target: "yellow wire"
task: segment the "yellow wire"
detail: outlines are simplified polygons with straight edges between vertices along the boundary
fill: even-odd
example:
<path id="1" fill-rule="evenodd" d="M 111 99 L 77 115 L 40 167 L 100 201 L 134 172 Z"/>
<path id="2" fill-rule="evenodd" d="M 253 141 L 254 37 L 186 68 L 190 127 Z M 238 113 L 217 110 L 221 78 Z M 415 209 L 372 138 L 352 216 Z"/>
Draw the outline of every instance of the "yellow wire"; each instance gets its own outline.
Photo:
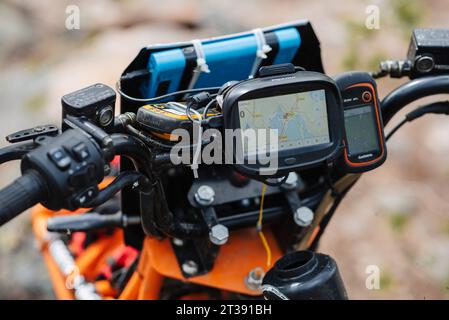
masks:
<path id="1" fill-rule="evenodd" d="M 258 233 L 266 252 L 267 258 L 267 267 L 271 266 L 271 249 L 266 238 L 263 233 L 262 229 L 263 215 L 264 200 L 266 191 L 266 184 L 263 184 L 262 187 L 261 198 L 259 214 L 259 218 L 257 224 L 257 229 Z"/>
<path id="2" fill-rule="evenodd" d="M 264 247 L 266 251 L 267 257 L 267 263 L 266 263 L 269 268 L 271 265 L 271 250 L 267 240 L 266 239 L 262 231 L 259 231 L 258 233 L 260 237 Z"/>

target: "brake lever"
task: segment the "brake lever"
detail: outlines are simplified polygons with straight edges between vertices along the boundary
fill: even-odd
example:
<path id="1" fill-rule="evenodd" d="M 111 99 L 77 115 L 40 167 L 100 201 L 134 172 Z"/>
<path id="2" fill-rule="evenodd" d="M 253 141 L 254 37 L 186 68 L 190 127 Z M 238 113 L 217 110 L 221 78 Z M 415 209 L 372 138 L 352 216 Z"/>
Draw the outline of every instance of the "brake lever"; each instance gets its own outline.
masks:
<path id="1" fill-rule="evenodd" d="M 0 149 L 0 164 L 14 160 L 18 160 L 22 158 L 22 157 L 37 146 L 34 142 L 24 142 L 22 143 L 17 143 Z"/>
<path id="2" fill-rule="evenodd" d="M 122 228 L 126 228 L 127 226 L 140 224 L 140 216 L 128 216 L 124 215 L 120 212 L 113 214 L 101 214 L 94 212 L 93 213 L 89 213 L 77 215 L 69 215 L 49 218 L 47 224 L 47 230 L 51 232 L 69 232 L 88 231 L 115 227 Z"/>

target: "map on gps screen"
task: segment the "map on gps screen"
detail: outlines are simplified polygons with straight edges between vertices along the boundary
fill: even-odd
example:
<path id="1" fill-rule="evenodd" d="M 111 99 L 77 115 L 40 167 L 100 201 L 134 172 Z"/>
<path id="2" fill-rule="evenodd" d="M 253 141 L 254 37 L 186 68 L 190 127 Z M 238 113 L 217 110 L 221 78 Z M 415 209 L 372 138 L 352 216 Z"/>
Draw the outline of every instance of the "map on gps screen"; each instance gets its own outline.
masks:
<path id="1" fill-rule="evenodd" d="M 325 91 L 323 90 L 311 91 L 257 99 L 239 101 L 238 105 L 240 121 L 240 127 L 243 131 L 249 129 L 276 129 L 278 133 L 278 151 L 316 145 L 330 142 Z M 255 153 L 263 151 L 246 149 L 246 153 Z M 245 145 L 245 141 L 241 142 Z"/>

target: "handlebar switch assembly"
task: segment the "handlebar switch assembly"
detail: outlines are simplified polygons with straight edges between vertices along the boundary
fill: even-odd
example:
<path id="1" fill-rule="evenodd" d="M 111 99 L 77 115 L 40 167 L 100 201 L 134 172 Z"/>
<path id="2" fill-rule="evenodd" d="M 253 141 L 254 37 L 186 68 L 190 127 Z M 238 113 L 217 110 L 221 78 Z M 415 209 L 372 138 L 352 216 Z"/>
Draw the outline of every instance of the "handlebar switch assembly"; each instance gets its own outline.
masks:
<path id="1" fill-rule="evenodd" d="M 31 169 L 38 172 L 45 182 L 48 190 L 51 190 L 46 198 L 42 203 L 49 209 L 56 210 L 63 208 L 70 210 L 74 210 L 80 207 L 92 200 L 98 193 L 98 189 L 97 184 L 103 180 L 104 176 L 104 161 L 102 152 L 98 145 L 80 130 L 74 129 L 65 131 L 61 136 L 44 139 L 40 147 L 28 153 L 23 159 L 21 167 L 23 174 Z"/>

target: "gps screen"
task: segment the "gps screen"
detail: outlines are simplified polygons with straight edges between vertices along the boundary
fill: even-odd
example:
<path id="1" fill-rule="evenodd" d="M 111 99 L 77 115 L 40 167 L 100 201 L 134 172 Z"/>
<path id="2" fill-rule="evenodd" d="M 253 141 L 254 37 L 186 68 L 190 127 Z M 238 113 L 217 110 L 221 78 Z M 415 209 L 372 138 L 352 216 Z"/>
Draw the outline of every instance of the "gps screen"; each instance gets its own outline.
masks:
<path id="1" fill-rule="evenodd" d="M 325 89 L 312 91 L 248 100 L 243 100 L 238 102 L 238 106 L 240 122 L 240 127 L 244 133 L 246 130 L 271 129 L 277 130 L 277 147 L 273 147 L 273 144 L 247 143 L 245 135 L 242 135 L 242 143 L 245 155 L 255 154 L 268 151 L 267 149 L 279 151 L 322 144 L 330 142 Z"/>
<path id="2" fill-rule="evenodd" d="M 348 109 L 344 111 L 346 133 L 348 142 L 348 150 L 350 155 L 357 155 L 372 152 L 379 150 L 379 146 L 373 113 L 370 105 L 369 105 Z"/>

